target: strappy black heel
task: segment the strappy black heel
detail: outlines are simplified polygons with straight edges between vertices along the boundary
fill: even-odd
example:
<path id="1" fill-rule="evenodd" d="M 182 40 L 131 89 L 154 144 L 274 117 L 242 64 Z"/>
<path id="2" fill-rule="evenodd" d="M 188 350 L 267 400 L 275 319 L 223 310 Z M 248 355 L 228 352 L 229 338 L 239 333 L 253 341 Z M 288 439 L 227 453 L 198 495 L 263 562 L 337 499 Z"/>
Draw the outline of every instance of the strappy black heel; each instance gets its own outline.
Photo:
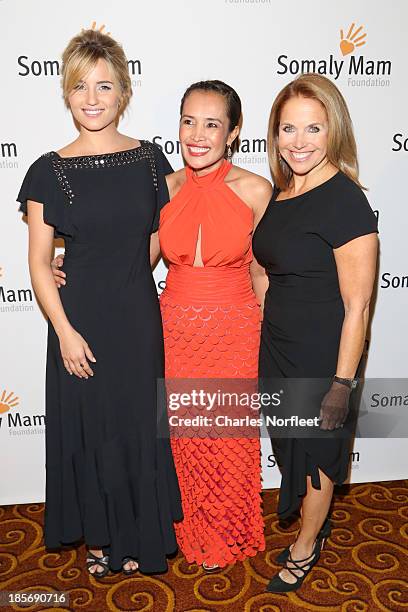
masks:
<path id="1" fill-rule="evenodd" d="M 109 567 L 109 555 L 107 555 L 100 557 L 97 556 L 88 550 L 86 560 L 86 567 L 89 574 L 90 575 L 98 579 L 105 577 L 109 572 L 110 568 Z M 100 565 L 103 569 L 101 572 L 97 569 L 93 572 L 90 571 L 91 567 Z"/>
<path id="2" fill-rule="evenodd" d="M 273 593 L 284 593 L 298 590 L 309 573 L 320 558 L 321 542 L 316 539 L 312 554 L 307 558 L 299 560 L 294 560 L 291 555 L 290 551 L 286 562 L 284 568 L 296 579 L 294 583 L 289 583 L 283 580 L 278 573 L 272 578 L 267 587 L 267 591 Z M 295 573 L 297 571 L 303 572 L 300 576 Z M 288 567 L 288 563 L 290 563 L 295 567 Z"/>
<path id="3" fill-rule="evenodd" d="M 320 546 L 320 550 L 322 550 L 325 542 L 330 535 L 332 526 L 329 518 L 326 519 L 321 529 L 318 534 L 316 541 L 320 541 L 321 545 Z M 277 555 L 275 559 L 276 563 L 281 564 L 281 565 L 285 564 L 288 558 L 290 551 L 290 547 L 287 547 Z"/>

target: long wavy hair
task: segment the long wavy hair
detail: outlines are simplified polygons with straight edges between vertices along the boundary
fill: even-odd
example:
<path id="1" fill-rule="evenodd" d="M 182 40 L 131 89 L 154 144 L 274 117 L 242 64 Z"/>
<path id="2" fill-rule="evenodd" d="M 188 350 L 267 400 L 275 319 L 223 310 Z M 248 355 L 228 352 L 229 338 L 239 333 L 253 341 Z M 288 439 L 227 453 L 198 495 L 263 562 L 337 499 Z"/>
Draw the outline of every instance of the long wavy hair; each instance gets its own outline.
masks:
<path id="1" fill-rule="evenodd" d="M 282 159 L 279 153 L 278 137 L 281 113 L 285 103 L 293 97 L 302 97 L 314 99 L 322 105 L 326 112 L 328 123 L 328 137 L 327 158 L 337 169 L 341 171 L 354 181 L 360 188 L 364 188 L 360 183 L 358 177 L 359 172 L 356 147 L 351 118 L 345 101 L 339 90 L 328 78 L 316 73 L 306 73 L 299 76 L 283 88 L 275 99 L 270 114 L 267 139 L 269 162 L 274 184 L 281 190 L 288 188 L 292 178 L 292 171 L 288 164 Z"/>

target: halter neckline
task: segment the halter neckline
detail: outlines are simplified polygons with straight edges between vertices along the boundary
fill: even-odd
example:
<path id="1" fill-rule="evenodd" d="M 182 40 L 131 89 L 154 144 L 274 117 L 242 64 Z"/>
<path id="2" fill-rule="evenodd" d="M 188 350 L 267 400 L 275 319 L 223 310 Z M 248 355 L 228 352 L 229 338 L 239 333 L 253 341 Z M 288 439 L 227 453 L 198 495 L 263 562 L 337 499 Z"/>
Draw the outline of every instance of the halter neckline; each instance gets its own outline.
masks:
<path id="1" fill-rule="evenodd" d="M 223 183 L 226 176 L 233 165 L 228 161 L 224 159 L 222 163 L 219 167 L 205 175 L 199 176 L 195 173 L 193 169 L 188 166 L 186 167 L 186 171 L 187 181 L 192 183 L 196 186 L 200 188 L 211 188 L 216 186 L 221 183 Z"/>

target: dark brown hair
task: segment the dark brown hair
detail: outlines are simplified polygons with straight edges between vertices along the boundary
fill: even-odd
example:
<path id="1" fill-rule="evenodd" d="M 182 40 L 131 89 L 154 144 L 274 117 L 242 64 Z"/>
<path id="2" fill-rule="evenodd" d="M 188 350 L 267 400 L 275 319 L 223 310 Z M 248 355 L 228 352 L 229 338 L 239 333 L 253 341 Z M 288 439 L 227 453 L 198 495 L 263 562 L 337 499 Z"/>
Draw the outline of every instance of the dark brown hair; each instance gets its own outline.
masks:
<path id="1" fill-rule="evenodd" d="M 226 111 L 229 122 L 229 132 L 231 132 L 235 127 L 240 125 L 242 112 L 241 107 L 241 101 L 236 91 L 229 85 L 219 80 L 207 80 L 203 81 L 200 81 L 189 86 L 183 95 L 180 106 L 180 116 L 182 116 L 184 104 L 190 94 L 195 91 L 200 91 L 217 93 L 224 97 L 226 105 Z M 237 138 L 233 143 L 232 148 L 237 141 Z"/>

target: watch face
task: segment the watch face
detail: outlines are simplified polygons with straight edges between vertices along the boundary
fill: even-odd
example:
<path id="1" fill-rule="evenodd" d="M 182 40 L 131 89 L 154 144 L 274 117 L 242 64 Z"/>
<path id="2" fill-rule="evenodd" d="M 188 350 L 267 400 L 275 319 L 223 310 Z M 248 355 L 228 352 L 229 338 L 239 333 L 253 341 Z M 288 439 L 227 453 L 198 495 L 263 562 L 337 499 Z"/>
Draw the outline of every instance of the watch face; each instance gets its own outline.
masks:
<path id="1" fill-rule="evenodd" d="M 358 383 L 358 379 L 353 379 L 351 382 L 351 389 L 355 389 L 357 387 Z"/>

